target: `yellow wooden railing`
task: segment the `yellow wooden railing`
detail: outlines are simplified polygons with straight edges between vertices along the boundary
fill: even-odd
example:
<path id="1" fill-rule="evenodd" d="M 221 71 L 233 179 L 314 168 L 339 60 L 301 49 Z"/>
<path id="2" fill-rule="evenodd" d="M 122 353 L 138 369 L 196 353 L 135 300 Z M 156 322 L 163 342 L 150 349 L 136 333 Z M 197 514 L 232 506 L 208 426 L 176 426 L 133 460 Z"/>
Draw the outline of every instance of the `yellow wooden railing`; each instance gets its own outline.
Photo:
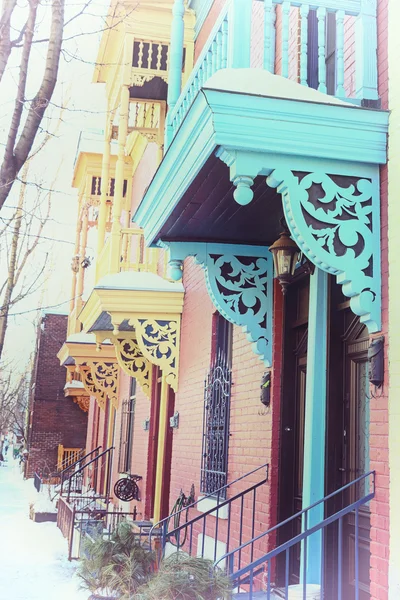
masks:
<path id="1" fill-rule="evenodd" d="M 61 443 L 58 448 L 57 470 L 61 471 L 72 464 L 78 460 L 83 456 L 84 449 L 80 448 L 65 448 Z"/>
<path id="2" fill-rule="evenodd" d="M 137 228 L 133 227 L 131 228 L 123 228 L 121 231 L 119 257 L 119 272 L 124 272 L 129 271 L 158 273 L 165 277 L 167 263 L 165 259 L 160 264 L 160 250 L 156 249 L 148 248 L 145 243 L 143 232 Z M 111 239 L 108 238 L 98 259 L 96 274 L 96 280 L 98 281 L 107 274 L 112 274 L 111 261 Z"/>

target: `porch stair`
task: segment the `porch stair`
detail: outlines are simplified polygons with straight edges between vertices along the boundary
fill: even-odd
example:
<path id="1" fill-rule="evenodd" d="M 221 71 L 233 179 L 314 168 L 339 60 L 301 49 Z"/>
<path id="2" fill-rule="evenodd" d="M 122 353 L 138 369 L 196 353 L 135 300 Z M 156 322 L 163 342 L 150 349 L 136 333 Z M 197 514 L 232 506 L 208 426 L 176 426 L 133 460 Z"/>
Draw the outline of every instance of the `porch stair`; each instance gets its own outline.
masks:
<path id="1" fill-rule="evenodd" d="M 161 532 L 161 547 L 158 556 L 162 558 L 168 542 L 172 541 L 177 551 L 182 550 L 191 555 L 203 556 L 207 559 L 214 555 L 214 565 L 226 571 L 232 581 L 233 589 L 246 588 L 249 592 L 237 592 L 232 596 L 238 600 L 288 600 L 290 582 L 290 556 L 298 553 L 300 545 L 303 549 L 302 555 L 301 580 L 307 581 L 307 560 L 312 571 L 321 578 L 322 598 L 325 592 L 324 581 L 325 566 L 323 550 L 329 525 L 333 525 L 338 530 L 337 571 L 338 598 L 345 598 L 342 594 L 342 575 L 345 570 L 345 562 L 351 557 L 343 551 L 344 528 L 345 518 L 352 513 L 354 517 L 354 555 L 351 559 L 354 563 L 354 574 L 359 573 L 359 510 L 373 499 L 375 494 L 375 471 L 370 471 L 285 520 L 258 535 L 254 535 L 254 523 L 257 518 L 256 509 L 256 493 L 259 487 L 266 482 L 268 478 L 219 503 L 221 492 L 219 489 L 215 507 L 201 514 L 188 519 L 188 509 L 198 504 L 201 499 L 154 525 L 149 535 L 149 545 L 153 548 L 152 539 L 156 532 Z M 268 547 L 281 528 L 297 522 L 303 523 L 302 532 L 280 545 L 274 547 L 266 553 L 261 552 L 263 547 Z M 239 509 L 239 545 L 229 551 L 232 503 L 237 502 Z M 333 514 L 326 517 L 317 517 L 328 513 L 328 502 L 335 498 L 341 498 L 344 491 L 354 497 L 361 496 Z M 243 543 L 242 535 L 245 499 L 248 506 L 252 506 L 252 538 Z M 219 522 L 218 513 L 223 510 L 228 516 L 223 541 L 219 536 Z M 284 582 L 274 582 L 277 565 L 277 556 L 282 560 L 281 568 L 284 567 Z M 169 531 L 168 526 L 172 521 L 176 524 L 176 513 L 179 517 L 186 510 L 186 521 Z M 213 530 L 212 545 L 207 548 L 204 543 L 206 531 L 211 536 Z M 355 598 L 359 597 L 359 580 L 355 576 Z M 218 546 L 222 541 L 228 549 L 222 556 Z M 256 590 L 262 585 L 259 576 L 263 571 L 265 591 Z M 195 547 L 194 539 L 197 533 L 203 541 Z M 307 600 L 307 585 L 302 592 L 302 600 Z M 309 545 L 321 558 L 315 559 L 316 555 L 309 551 Z M 230 484 L 222 490 L 225 496 L 226 489 Z M 215 518 L 206 520 L 210 515 Z M 320 538 L 314 535 L 320 533 Z"/>

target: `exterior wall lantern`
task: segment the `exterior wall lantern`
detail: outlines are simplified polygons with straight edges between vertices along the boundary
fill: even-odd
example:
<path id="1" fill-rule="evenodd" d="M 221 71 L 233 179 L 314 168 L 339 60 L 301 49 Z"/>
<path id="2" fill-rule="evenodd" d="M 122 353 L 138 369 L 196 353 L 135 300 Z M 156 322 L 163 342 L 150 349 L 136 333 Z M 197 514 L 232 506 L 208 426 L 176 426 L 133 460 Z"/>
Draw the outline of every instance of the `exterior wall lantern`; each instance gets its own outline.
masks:
<path id="1" fill-rule="evenodd" d="M 269 249 L 273 255 L 275 274 L 281 285 L 283 294 L 285 295 L 288 287 L 292 280 L 294 275 L 297 263 L 299 259 L 300 251 L 296 243 L 291 239 L 290 234 L 284 219 L 282 219 L 281 224 L 283 228 L 278 239 L 269 248 Z"/>

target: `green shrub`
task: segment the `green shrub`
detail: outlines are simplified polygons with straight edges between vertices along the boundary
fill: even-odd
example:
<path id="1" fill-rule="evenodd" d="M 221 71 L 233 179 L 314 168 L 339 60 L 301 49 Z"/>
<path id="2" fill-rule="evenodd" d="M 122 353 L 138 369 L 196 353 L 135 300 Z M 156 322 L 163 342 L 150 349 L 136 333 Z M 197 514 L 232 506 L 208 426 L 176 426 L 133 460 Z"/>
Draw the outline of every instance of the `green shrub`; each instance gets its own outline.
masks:
<path id="1" fill-rule="evenodd" d="M 139 588 L 131 600 L 227 600 L 231 598 L 231 583 L 226 574 L 220 569 L 214 567 L 212 561 L 201 558 L 191 557 L 183 552 L 178 552 L 163 560 L 158 571 L 146 584 Z"/>
<path id="2" fill-rule="evenodd" d="M 85 540 L 83 547 L 83 555 L 77 570 L 78 574 L 82 581 L 82 586 L 94 594 L 119 598 L 123 600 L 129 600 L 139 587 L 147 582 L 153 571 L 154 563 L 154 554 L 139 545 L 137 536 L 128 522 L 122 522 L 108 540 L 100 536 L 93 541 Z"/>

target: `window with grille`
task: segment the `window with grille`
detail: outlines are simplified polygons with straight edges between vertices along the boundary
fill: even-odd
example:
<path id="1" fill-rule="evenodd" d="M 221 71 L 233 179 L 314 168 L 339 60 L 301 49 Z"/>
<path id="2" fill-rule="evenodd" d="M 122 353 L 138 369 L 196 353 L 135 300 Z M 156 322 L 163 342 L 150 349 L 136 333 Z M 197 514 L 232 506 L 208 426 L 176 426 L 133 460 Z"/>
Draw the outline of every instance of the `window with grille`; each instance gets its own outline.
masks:
<path id="1" fill-rule="evenodd" d="M 232 325 L 218 313 L 214 315 L 213 330 L 213 344 L 210 369 L 206 377 L 204 392 L 203 431 L 201 481 L 201 493 L 212 494 L 227 483 L 229 430 L 231 387 L 232 333 Z M 221 493 L 220 498 L 225 497 L 225 493 Z"/>
<path id="2" fill-rule="evenodd" d="M 121 426 L 120 446 L 119 457 L 119 473 L 130 473 L 131 469 L 132 449 L 133 442 L 134 422 L 136 395 L 136 379 L 131 377 L 130 392 L 130 398 L 122 403 Z"/>

